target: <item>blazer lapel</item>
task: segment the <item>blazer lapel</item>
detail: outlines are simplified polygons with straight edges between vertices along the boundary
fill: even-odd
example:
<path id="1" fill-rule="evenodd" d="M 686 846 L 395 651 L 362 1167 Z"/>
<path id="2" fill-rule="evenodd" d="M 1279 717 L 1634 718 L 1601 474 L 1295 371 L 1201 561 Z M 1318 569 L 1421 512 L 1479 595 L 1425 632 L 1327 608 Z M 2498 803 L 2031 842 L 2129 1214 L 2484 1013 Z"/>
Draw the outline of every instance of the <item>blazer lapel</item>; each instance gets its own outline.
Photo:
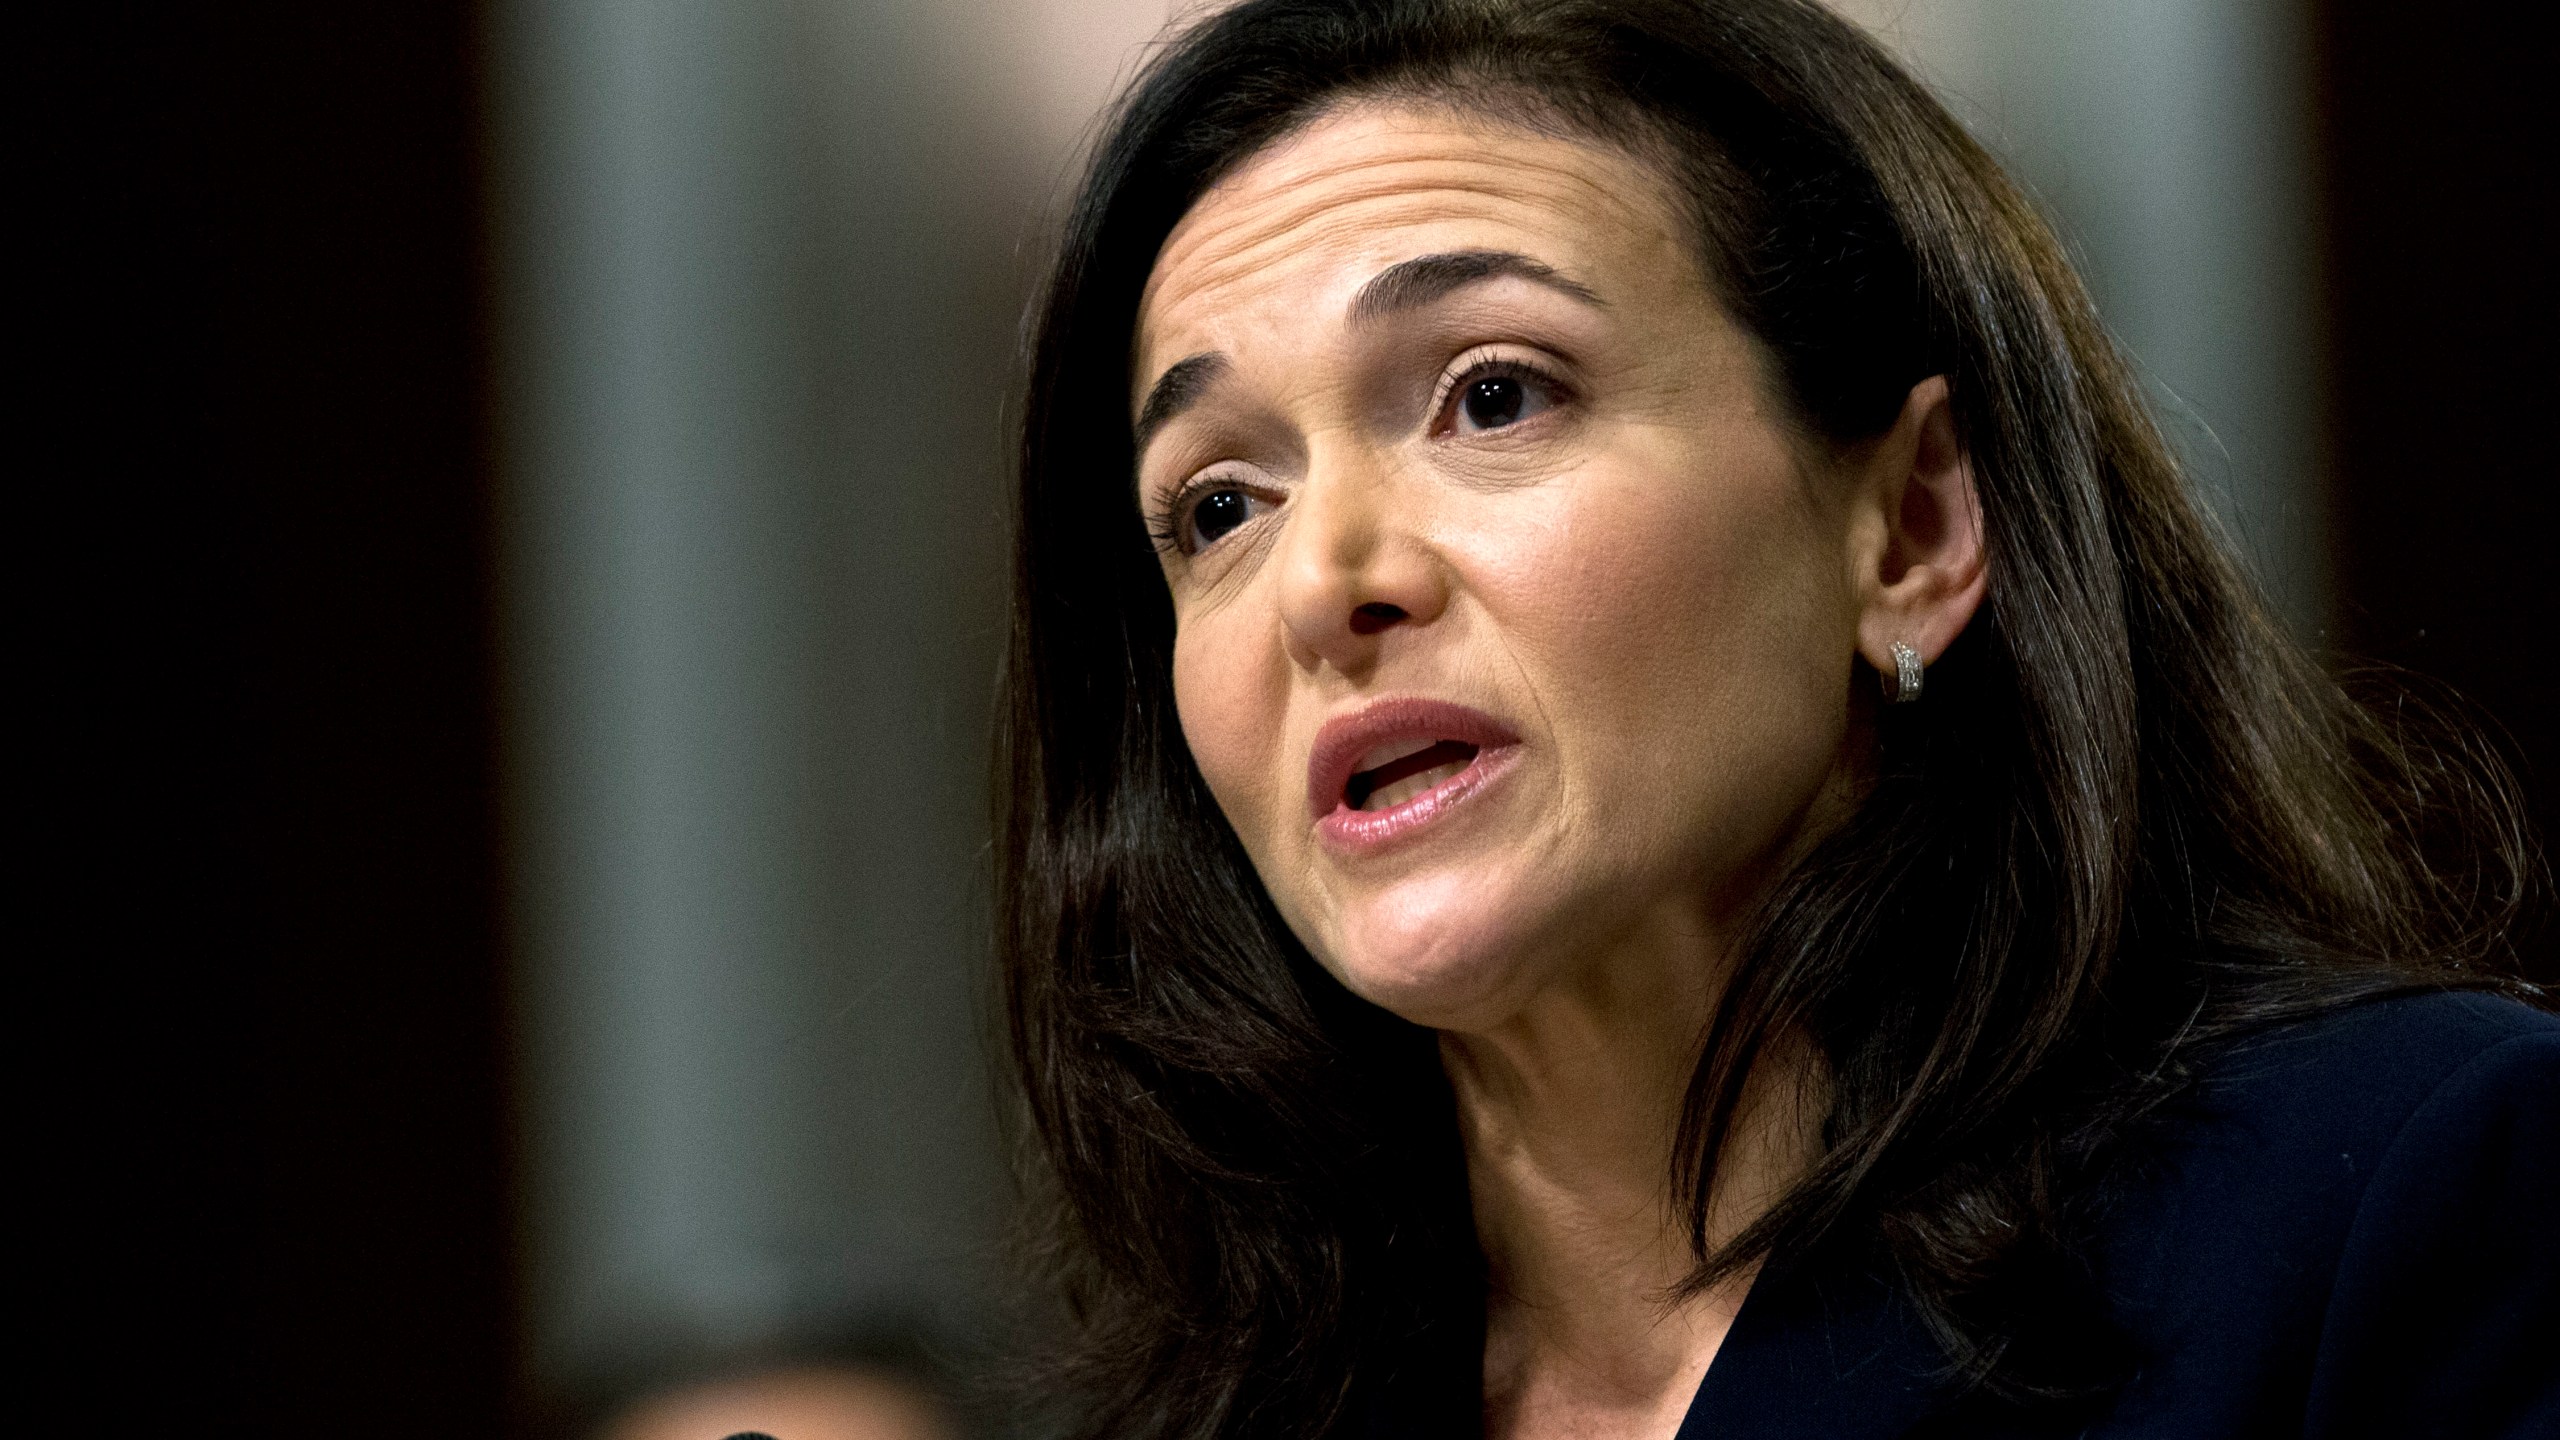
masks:
<path id="1" fill-rule="evenodd" d="M 1818 1266 L 1783 1274 L 1773 1267 L 1759 1277 L 1687 1412 L 1675 1440 L 1897 1440 L 1954 1399 L 1943 1359 L 1909 1304 L 1896 1289 L 1862 1272 L 1826 1273 Z M 1373 1357 L 1337 1435 L 1347 1440 L 1468 1440 L 1481 1435 L 1482 1308 L 1461 1306 L 1406 1344 Z"/>
<path id="2" fill-rule="evenodd" d="M 1675 1440 L 1891 1440 L 1910 1431 L 1953 1398 L 1943 1358 L 1904 1296 L 1878 1278 L 1861 1272 L 1841 1274 L 1810 1266 L 1793 1274 L 1762 1273 L 1703 1380 Z"/>

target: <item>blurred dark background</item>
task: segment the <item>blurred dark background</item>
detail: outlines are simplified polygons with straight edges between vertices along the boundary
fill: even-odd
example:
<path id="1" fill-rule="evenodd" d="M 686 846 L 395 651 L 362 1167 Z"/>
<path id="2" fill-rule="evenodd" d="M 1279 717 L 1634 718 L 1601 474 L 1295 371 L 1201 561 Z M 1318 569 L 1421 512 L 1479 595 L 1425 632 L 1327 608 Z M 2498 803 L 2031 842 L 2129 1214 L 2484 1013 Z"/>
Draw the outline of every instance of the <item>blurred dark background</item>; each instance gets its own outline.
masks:
<path id="1" fill-rule="evenodd" d="M 1072 6 L 251 3 L 211 15 L 109 14 L 84 31 L 107 83 L 36 74 L 31 154 L 62 203 L 37 215 L 34 516 L 17 548 L 64 726 L 36 767 L 43 857 L 21 881 L 69 960 L 28 1013 L 74 1049 L 27 1091 L 68 1166 L 63 1344 L 88 1336 L 124 1356 L 114 1403 L 201 1432 L 447 1436 L 555 1433 L 684 1367 L 834 1343 L 919 1370 L 965 1366 L 998 1307 L 990 1264 L 1003 1203 L 980 1039 L 978 757 L 999 604 L 1003 417 L 1016 315 L 1080 124 L 1164 6 Z M 2273 268 L 2162 289 L 2102 190 L 2113 162 L 2075 161 L 2007 76 L 2097 65 L 2174 110 L 2181 92 L 2043 10 L 1973 4 L 1960 27 L 1916 3 L 1852 8 L 1898 37 L 2057 205 L 2131 343 L 2207 441 L 2206 474 L 2290 617 L 2326 650 L 2399 664 L 2452 686 L 2490 717 L 2547 835 L 2560 820 L 2552 497 L 2553 89 L 2517 6 L 2330 0 L 2260 14 L 2250 59 L 2275 81 L 2218 81 L 2195 160 Z M 2178 370 L 2179 335 L 2266 352 Z"/>

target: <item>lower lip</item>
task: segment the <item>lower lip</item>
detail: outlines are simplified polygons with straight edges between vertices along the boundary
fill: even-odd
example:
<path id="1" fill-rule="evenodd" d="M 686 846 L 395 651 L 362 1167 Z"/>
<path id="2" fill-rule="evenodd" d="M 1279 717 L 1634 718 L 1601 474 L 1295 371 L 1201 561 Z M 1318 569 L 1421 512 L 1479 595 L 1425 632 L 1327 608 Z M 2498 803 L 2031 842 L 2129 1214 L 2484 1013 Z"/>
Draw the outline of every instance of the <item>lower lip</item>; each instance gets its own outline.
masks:
<path id="1" fill-rule="evenodd" d="M 1316 830 L 1327 848 L 1340 853 L 1369 853 L 1398 842 L 1436 823 L 1510 769 L 1517 753 L 1517 744 L 1481 749 L 1468 766 L 1428 790 L 1383 810 L 1354 810 L 1344 803 L 1318 820 Z"/>

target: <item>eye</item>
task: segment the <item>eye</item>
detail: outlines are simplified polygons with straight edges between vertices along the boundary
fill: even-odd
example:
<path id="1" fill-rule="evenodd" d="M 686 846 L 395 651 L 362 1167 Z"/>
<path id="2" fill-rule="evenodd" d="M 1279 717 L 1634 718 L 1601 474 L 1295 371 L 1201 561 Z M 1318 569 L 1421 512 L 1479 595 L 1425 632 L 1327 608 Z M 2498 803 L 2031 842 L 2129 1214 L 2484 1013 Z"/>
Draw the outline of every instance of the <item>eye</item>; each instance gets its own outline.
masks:
<path id="1" fill-rule="evenodd" d="M 1472 382 L 1464 390 L 1460 408 L 1464 420 L 1479 429 L 1490 429 L 1509 424 L 1520 418 L 1530 399 L 1527 389 L 1517 378 L 1506 376 L 1498 376 Z"/>
<path id="2" fill-rule="evenodd" d="M 1233 488 L 1219 488 L 1200 496 L 1191 508 L 1186 537 L 1197 547 L 1205 547 L 1244 524 L 1251 516 L 1251 499 L 1243 491 Z"/>
<path id="3" fill-rule="evenodd" d="M 1450 394 L 1443 429 L 1454 434 L 1478 434 L 1510 426 L 1548 410 L 1557 403 L 1557 385 L 1517 362 L 1497 362 L 1479 366 L 1459 380 Z"/>
<path id="4" fill-rule="evenodd" d="M 1242 485 L 1208 480 L 1175 499 L 1165 520 L 1150 527 L 1159 546 L 1169 552 L 1188 556 L 1210 547 L 1269 508 L 1270 502 Z"/>

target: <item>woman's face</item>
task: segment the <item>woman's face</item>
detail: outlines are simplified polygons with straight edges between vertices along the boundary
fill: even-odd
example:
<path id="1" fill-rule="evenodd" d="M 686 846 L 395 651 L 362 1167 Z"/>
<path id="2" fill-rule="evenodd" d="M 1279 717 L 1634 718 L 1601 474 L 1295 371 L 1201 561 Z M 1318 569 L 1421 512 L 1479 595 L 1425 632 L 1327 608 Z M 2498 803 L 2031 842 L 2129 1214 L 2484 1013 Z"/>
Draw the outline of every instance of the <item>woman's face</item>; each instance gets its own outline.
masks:
<path id="1" fill-rule="evenodd" d="M 1158 534 L 1177 624 L 1174 689 L 1191 752 L 1282 914 L 1315 956 L 1355 992 L 1419 1023 L 1461 1031 L 1500 1026 L 1543 990 L 1614 984 L 1610 969 L 1635 950 L 1718 948 L 1775 871 L 1853 791 L 1852 672 L 1880 540 L 1854 485 L 1810 469 L 1771 395 L 1760 352 L 1712 296 L 1671 191 L 1646 168 L 1617 151 L 1430 109 L 1372 105 L 1337 112 L 1252 159 L 1195 205 L 1164 244 L 1142 302 L 1132 396 L 1144 513 Z"/>

